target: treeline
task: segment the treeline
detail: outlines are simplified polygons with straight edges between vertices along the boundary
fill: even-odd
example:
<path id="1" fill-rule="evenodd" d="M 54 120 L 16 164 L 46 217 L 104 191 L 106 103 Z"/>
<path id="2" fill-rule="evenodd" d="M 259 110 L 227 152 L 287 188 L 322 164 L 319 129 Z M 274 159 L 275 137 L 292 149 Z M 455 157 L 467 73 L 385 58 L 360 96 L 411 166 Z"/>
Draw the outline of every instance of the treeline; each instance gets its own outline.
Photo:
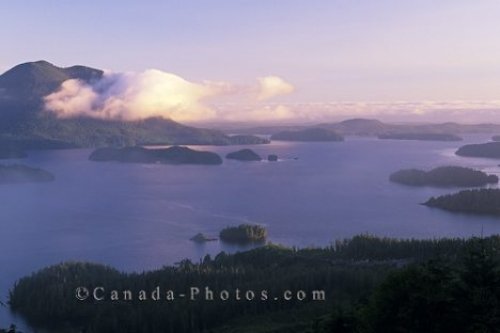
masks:
<path id="1" fill-rule="evenodd" d="M 318 333 L 335 332 L 354 333 L 405 332 L 439 333 L 444 332 L 476 332 L 489 333 L 500 332 L 500 256 L 498 250 L 498 237 L 495 241 L 476 239 L 466 242 L 463 253 L 454 260 L 439 258 L 422 263 L 408 266 L 400 270 L 391 272 L 384 282 L 376 288 L 369 298 L 349 307 L 339 307 L 331 314 L 316 321 L 311 332 Z"/>
<path id="2" fill-rule="evenodd" d="M 254 332 L 364 332 L 379 332 L 384 318 L 390 318 L 390 312 L 398 310 L 397 303 L 405 307 L 406 298 L 397 299 L 401 293 L 423 292 L 433 290 L 438 282 L 425 279 L 428 267 L 435 267 L 424 262 L 437 257 L 440 263 L 452 267 L 453 276 L 462 273 L 464 260 L 477 240 L 450 239 L 432 240 L 398 240 L 362 235 L 348 240 L 338 241 L 326 248 L 294 249 L 271 245 L 232 255 L 221 253 L 212 259 L 209 255 L 197 263 L 186 260 L 156 271 L 130 274 L 121 272 L 109 267 L 86 263 L 66 263 L 46 268 L 17 282 L 10 295 L 10 306 L 36 326 L 62 329 L 66 332 Z M 189 293 L 189 287 L 200 287 L 200 300 L 182 299 L 140 302 L 136 296 L 132 301 L 120 300 L 93 301 L 77 301 L 75 291 L 78 286 L 94 287 L 102 286 L 107 290 L 132 290 L 135 296 L 141 290 L 151 291 L 157 286 L 175 291 Z M 311 292 L 324 289 L 326 297 L 324 301 L 314 301 L 310 296 L 301 302 L 295 298 L 287 302 L 281 296 L 284 290 Z M 230 290 L 234 296 L 234 289 L 255 291 L 258 296 L 252 301 L 230 299 L 222 302 L 217 296 L 220 290 Z M 500 237 L 494 236 L 480 241 L 484 248 L 492 249 L 500 247 Z M 202 300 L 204 286 L 209 286 L 216 296 L 213 301 Z M 416 282 L 395 283 L 399 276 L 417 278 Z M 267 300 L 260 299 L 260 290 L 266 290 L 270 296 Z M 386 308 L 378 305 L 387 298 Z M 380 308 L 387 312 L 375 312 Z"/>
<path id="3" fill-rule="evenodd" d="M 438 208 L 454 212 L 458 212 L 479 214 L 500 215 L 500 189 L 481 189 L 479 190 L 465 190 L 454 194 L 450 194 L 437 197 L 431 197 L 424 205 Z"/>
<path id="4" fill-rule="evenodd" d="M 18 121 L 8 122 L 0 121 L 0 146 L 7 146 L 22 150 L 79 148 L 86 147 L 119 147 L 139 145 L 221 145 L 244 144 L 262 144 L 269 143 L 269 140 L 250 135 L 238 136 L 229 136 L 220 131 L 186 126 L 167 119 L 156 118 L 134 121 L 112 121 L 89 118 L 83 118 L 59 119 L 54 116 L 41 113 L 30 116 Z"/>
<path id="5" fill-rule="evenodd" d="M 22 333 L 21 331 L 17 330 L 17 327 L 16 326 L 12 324 L 8 329 L 4 329 L 0 328 L 0 333 Z"/>
<path id="6" fill-rule="evenodd" d="M 264 242 L 267 237 L 267 230 L 265 227 L 258 225 L 243 224 L 233 227 L 226 227 L 220 231 L 219 236 L 222 241 L 236 243 L 259 242 Z"/>

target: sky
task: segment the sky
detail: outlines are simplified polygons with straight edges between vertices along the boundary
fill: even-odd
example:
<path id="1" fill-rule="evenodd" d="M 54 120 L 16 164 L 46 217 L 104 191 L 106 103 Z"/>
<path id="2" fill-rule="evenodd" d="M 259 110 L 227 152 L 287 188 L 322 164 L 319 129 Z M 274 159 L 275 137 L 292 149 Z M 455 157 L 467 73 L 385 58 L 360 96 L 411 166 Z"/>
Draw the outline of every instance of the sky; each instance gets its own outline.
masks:
<path id="1" fill-rule="evenodd" d="M 454 117 L 466 121 L 491 121 L 500 117 L 500 2 L 495 0 L 380 0 L 376 1 L 366 0 L 235 0 L 93 1 L 16 0 L 0 2 L 0 38 L 2 45 L 0 56 L 0 70 L 4 71 L 19 63 L 43 59 L 62 67 L 79 64 L 105 69 L 117 73 L 134 73 L 136 79 L 158 81 L 149 69 L 169 74 L 194 85 L 182 90 L 189 102 L 185 105 L 198 110 L 182 119 L 188 122 L 221 120 L 230 121 L 318 121 L 356 116 L 375 117 L 398 120 L 424 120 Z M 280 79 L 284 85 L 266 98 L 262 82 L 271 82 L 271 78 Z M 141 81 L 141 85 L 133 84 L 138 89 L 151 89 Z M 138 96 L 120 96 L 122 103 Z M 196 89 L 196 104 L 191 102 Z M 181 116 L 183 107 L 176 114 Z"/>

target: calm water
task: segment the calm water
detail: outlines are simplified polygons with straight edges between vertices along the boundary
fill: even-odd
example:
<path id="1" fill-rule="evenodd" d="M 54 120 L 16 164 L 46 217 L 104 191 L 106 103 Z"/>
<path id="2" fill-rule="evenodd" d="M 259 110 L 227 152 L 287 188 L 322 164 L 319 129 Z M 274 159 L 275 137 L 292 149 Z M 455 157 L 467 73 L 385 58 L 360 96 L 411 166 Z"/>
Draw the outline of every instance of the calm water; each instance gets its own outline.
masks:
<path id="1" fill-rule="evenodd" d="M 250 147 L 263 156 L 274 152 L 284 159 L 277 163 L 225 161 L 222 166 L 178 166 L 99 163 L 87 161 L 90 150 L 33 152 L 23 163 L 44 168 L 57 175 L 54 183 L 0 186 L 0 300 L 6 301 L 8 290 L 18 278 L 45 266 L 68 260 L 84 260 L 108 264 L 126 271 L 149 270 L 187 258 L 198 259 L 208 253 L 239 250 L 214 241 L 200 246 L 188 240 L 199 231 L 214 236 L 222 227 L 244 223 L 259 223 L 267 226 L 271 242 L 301 246 L 325 246 L 335 239 L 366 233 L 384 236 L 425 238 L 446 236 L 450 237 L 500 233 L 500 219 L 453 214 L 418 205 L 429 197 L 455 191 L 450 189 L 412 188 L 390 183 L 387 176 L 398 169 L 411 167 L 428 168 L 449 164 L 472 166 L 491 173 L 500 174 L 499 160 L 456 157 L 452 152 L 465 142 L 421 142 L 380 140 L 365 138 L 349 138 L 344 143 L 278 143 Z M 14 321 L 24 325 L 6 310 L 0 309 L 0 327 Z M 225 154 L 241 147 L 196 147 Z M 466 142 L 485 142 L 490 136 L 468 136 Z"/>

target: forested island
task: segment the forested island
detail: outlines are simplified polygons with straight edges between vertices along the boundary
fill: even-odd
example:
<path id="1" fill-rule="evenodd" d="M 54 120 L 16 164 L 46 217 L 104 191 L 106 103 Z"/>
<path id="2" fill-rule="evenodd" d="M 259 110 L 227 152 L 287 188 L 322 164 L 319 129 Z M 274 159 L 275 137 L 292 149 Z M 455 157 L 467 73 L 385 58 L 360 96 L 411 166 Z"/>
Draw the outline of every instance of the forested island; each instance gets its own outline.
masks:
<path id="1" fill-rule="evenodd" d="M 489 175 L 481 171 L 470 168 L 455 166 L 444 166 L 427 171 L 416 169 L 406 169 L 398 171 L 390 175 L 390 181 L 406 185 L 415 186 L 437 186 L 441 187 L 454 186 L 458 187 L 481 186 L 498 183 L 499 179 L 496 175 Z"/>
<path id="2" fill-rule="evenodd" d="M 219 236 L 222 241 L 233 243 L 242 243 L 261 242 L 265 242 L 267 235 L 267 231 L 265 227 L 259 225 L 244 224 L 234 227 L 228 227 L 221 230 Z"/>
<path id="3" fill-rule="evenodd" d="M 466 239 L 401 240 L 361 235 L 351 239 L 335 241 L 330 247 L 300 249 L 269 245 L 245 252 L 228 255 L 223 252 L 214 257 L 207 256 L 199 262 L 184 260 L 175 265 L 144 273 L 124 273 L 110 267 L 97 264 L 72 262 L 51 266 L 19 280 L 10 292 L 10 307 L 36 327 L 69 333 L 83 332 L 102 333 L 138 332 L 145 333 L 197 333 L 206 332 L 219 333 L 240 332 L 263 333 L 298 332 L 318 333 L 441 332 L 497 332 L 499 318 L 497 305 L 500 301 L 500 278 L 498 274 L 500 267 L 500 236 Z M 75 289 L 81 286 L 87 287 L 90 291 L 99 286 L 105 288 L 97 294 L 106 297 L 102 302 L 89 298 L 81 302 L 75 298 Z M 191 293 L 191 287 L 199 288 L 200 293 L 195 295 L 195 300 L 179 297 L 178 293 Z M 205 286 L 209 287 L 215 297 L 212 301 L 204 301 Z M 160 286 L 160 300 L 154 301 L 153 296 L 156 286 Z M 221 300 L 222 289 L 230 292 L 228 300 Z M 124 299 L 123 290 L 131 290 L 131 300 Z M 291 291 L 289 302 L 284 300 L 286 289 Z M 175 291 L 173 299 L 167 299 L 168 290 Z M 111 300 L 113 290 L 117 291 L 118 301 Z M 146 301 L 139 299 L 141 290 Z"/>
<path id="4" fill-rule="evenodd" d="M 5 145 L 0 142 L 0 159 L 21 159 L 27 157 L 27 155 L 25 151 L 21 149 L 14 146 L 9 145 Z"/>
<path id="5" fill-rule="evenodd" d="M 498 158 L 500 158 L 500 142 L 487 142 L 489 143 L 475 144 L 471 144 L 465 145 L 460 148 L 454 153 L 459 156 L 470 157 Z"/>
<path id="6" fill-rule="evenodd" d="M 324 128 L 307 128 L 307 129 L 296 131 L 284 131 L 276 133 L 271 136 L 271 140 L 284 141 L 291 141 L 314 142 L 344 141 L 343 136 L 332 130 Z"/>
<path id="7" fill-rule="evenodd" d="M 262 159 L 259 155 L 252 150 L 250 149 L 243 149 L 238 151 L 229 153 L 226 156 L 227 159 L 230 159 L 242 161 L 261 161 Z"/>
<path id="8" fill-rule="evenodd" d="M 206 235 L 202 233 L 199 233 L 189 239 L 197 243 L 202 243 L 210 241 L 215 241 L 218 239 L 214 237 L 212 237 L 206 236 Z"/>
<path id="9" fill-rule="evenodd" d="M 386 134 L 377 135 L 379 139 L 406 140 L 429 141 L 461 141 L 464 139 L 459 136 L 454 134 L 444 133 L 390 133 Z"/>
<path id="10" fill-rule="evenodd" d="M 101 148 L 92 152 L 89 158 L 92 161 L 104 162 L 105 161 L 114 161 L 128 163 L 150 163 L 173 164 L 196 164 L 217 165 L 222 164 L 222 160 L 220 156 L 215 153 L 206 151 L 198 151 L 186 147 L 174 146 L 163 149 L 148 149 L 141 147 L 109 148 Z"/>
<path id="11" fill-rule="evenodd" d="M 465 190 L 454 194 L 450 194 L 437 197 L 432 197 L 423 204 L 430 207 L 434 207 L 449 211 L 476 214 L 496 215 L 500 215 L 500 189 L 478 189 L 474 190 Z"/>
<path id="12" fill-rule="evenodd" d="M 5 184 L 25 183 L 40 182 L 49 182 L 54 180 L 55 178 L 52 174 L 44 170 L 38 168 L 34 168 L 23 165 L 0 165 L 0 185 Z"/>
<path id="13" fill-rule="evenodd" d="M 269 154 L 267 160 L 270 162 L 277 162 L 278 160 L 278 156 L 274 154 Z"/>

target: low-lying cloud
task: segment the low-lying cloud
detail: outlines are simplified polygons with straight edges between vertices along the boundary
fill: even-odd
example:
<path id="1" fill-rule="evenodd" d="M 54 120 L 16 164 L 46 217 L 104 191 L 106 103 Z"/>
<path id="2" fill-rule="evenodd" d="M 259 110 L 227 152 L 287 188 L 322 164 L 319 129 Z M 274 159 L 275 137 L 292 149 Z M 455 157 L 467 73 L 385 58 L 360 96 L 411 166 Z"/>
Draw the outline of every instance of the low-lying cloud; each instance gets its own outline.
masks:
<path id="1" fill-rule="evenodd" d="M 131 120 L 143 119 L 151 117 L 161 117 L 170 118 L 180 121 L 190 121 L 202 119 L 209 119 L 214 117 L 214 112 L 202 103 L 203 99 L 219 94 L 224 89 L 220 85 L 208 83 L 200 84 L 190 82 L 176 75 L 156 70 L 148 70 L 141 73 L 107 73 L 98 81 L 90 84 L 74 79 L 65 81 L 59 90 L 45 97 L 45 109 L 55 112 L 59 117 L 65 118 L 79 116 L 88 116 L 97 118 Z"/>
<path id="2" fill-rule="evenodd" d="M 153 69 L 138 73 L 105 73 L 100 80 L 88 83 L 75 79 L 65 81 L 57 91 L 45 97 L 45 110 L 56 113 L 59 118 L 66 118 L 85 116 L 104 119 L 136 120 L 154 117 L 163 117 L 182 122 L 198 122 L 220 120 L 228 116 L 234 119 L 243 120 L 247 117 L 254 118 L 256 113 L 264 115 L 261 111 L 256 110 L 251 114 L 242 113 L 242 109 L 233 110 L 233 115 L 221 115 L 209 102 L 216 98 L 235 96 L 243 97 L 244 103 L 249 105 L 254 104 L 256 109 L 261 109 L 257 102 L 268 100 L 276 96 L 287 94 L 293 92 L 293 86 L 281 78 L 274 76 L 270 76 L 258 79 L 258 84 L 239 86 L 224 82 L 212 82 L 208 81 L 199 83 L 190 82 L 177 75 Z M 270 112 L 266 116 L 272 117 L 276 113 L 279 117 L 283 112 Z"/>
<path id="3" fill-rule="evenodd" d="M 264 101 L 272 98 L 277 96 L 290 94 L 294 91 L 295 87 L 281 78 L 276 76 L 265 76 L 267 77 L 262 77 L 258 79 L 259 85 L 259 90 L 257 98 L 260 101 Z"/>
<path id="4" fill-rule="evenodd" d="M 500 101 L 426 101 L 360 102 L 276 103 L 273 98 L 290 94 L 295 90 L 294 86 L 277 76 L 269 76 L 258 78 L 256 82 L 248 84 L 236 84 L 225 82 L 191 82 L 177 75 L 157 70 L 148 70 L 141 73 L 105 73 L 100 80 L 89 83 L 74 79 L 65 81 L 57 91 L 45 97 L 45 108 L 62 118 L 85 116 L 104 119 L 138 120 L 153 117 L 169 118 L 176 121 L 189 123 L 218 122 L 288 123 L 336 121 L 354 117 L 378 118 L 391 121 L 420 121 L 497 122 L 500 115 Z"/>

